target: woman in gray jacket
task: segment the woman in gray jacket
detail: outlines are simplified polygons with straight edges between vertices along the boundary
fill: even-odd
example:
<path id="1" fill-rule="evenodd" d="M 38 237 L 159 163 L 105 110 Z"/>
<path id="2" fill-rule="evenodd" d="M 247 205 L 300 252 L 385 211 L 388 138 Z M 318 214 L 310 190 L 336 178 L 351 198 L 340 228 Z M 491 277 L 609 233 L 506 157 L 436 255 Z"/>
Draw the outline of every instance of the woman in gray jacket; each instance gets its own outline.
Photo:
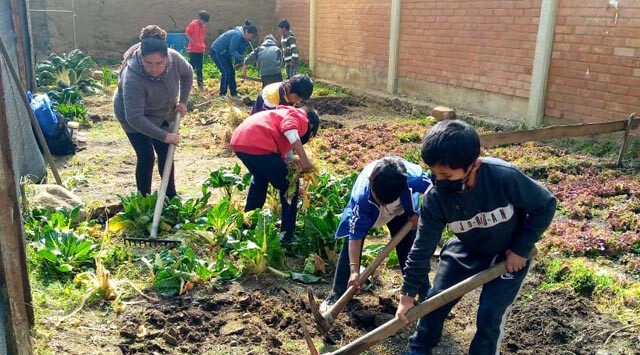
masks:
<path id="1" fill-rule="evenodd" d="M 120 78 L 113 102 L 115 115 L 123 128 L 137 155 L 136 182 L 138 190 L 142 195 L 150 194 L 155 156 L 157 153 L 159 172 L 162 174 L 169 144 L 179 144 L 179 134 L 169 133 L 177 111 L 186 114 L 186 105 L 193 82 L 193 73 L 191 65 L 176 51 L 167 47 L 166 32 L 153 24 L 142 29 L 140 36 L 140 42 L 134 45 L 125 52 L 124 59 L 120 68 Z M 170 198 L 176 196 L 173 168 L 172 170 L 166 194 Z"/>

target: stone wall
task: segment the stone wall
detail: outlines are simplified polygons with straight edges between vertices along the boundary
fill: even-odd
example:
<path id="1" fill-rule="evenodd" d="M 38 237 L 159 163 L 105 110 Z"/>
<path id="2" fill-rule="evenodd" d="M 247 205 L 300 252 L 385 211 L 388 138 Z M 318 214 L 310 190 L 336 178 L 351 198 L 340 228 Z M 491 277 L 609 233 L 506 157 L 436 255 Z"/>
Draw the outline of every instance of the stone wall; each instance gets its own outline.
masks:
<path id="1" fill-rule="evenodd" d="M 276 33 L 277 19 L 275 12 L 275 0 L 234 0 L 212 1 L 198 0 L 181 2 L 166 0 L 142 1 L 114 0 L 75 0 L 76 22 L 76 32 L 78 47 L 89 55 L 99 59 L 120 57 L 125 50 L 136 41 L 141 28 L 150 24 L 156 24 L 167 30 L 175 27 L 168 15 L 174 18 L 178 28 L 184 28 L 202 10 L 209 11 L 211 18 L 207 30 L 206 42 L 209 46 L 218 34 L 234 26 L 241 25 L 245 19 L 250 19 L 259 27 L 259 39 L 254 42 L 258 43 L 267 33 Z M 33 40 L 37 58 L 41 59 L 52 51 L 66 52 L 74 48 L 72 15 L 67 13 L 32 13 Z M 72 0 L 30 0 L 31 9 L 68 10 L 72 8 Z"/>

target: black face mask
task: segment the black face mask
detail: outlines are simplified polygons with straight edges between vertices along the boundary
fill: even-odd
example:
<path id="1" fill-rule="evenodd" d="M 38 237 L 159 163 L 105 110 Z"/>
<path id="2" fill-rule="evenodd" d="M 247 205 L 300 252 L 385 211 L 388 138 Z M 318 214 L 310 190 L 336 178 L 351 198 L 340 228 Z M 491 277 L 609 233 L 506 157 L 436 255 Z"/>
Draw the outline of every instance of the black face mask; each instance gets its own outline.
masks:
<path id="1" fill-rule="evenodd" d="M 445 179 L 441 180 L 435 180 L 435 185 L 439 190 L 446 191 L 454 193 L 458 193 L 466 191 L 466 184 L 471 174 L 472 169 L 470 168 L 469 172 L 464 178 L 453 180 L 449 180 Z M 432 175 L 435 179 L 435 175 Z"/>

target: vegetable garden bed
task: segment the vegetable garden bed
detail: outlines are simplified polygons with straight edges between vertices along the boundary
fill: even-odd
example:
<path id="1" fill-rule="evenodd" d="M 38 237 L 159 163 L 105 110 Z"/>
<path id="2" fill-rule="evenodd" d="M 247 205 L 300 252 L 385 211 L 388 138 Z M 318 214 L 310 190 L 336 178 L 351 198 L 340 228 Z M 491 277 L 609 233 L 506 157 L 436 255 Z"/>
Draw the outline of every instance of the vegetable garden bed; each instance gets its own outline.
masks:
<path id="1" fill-rule="evenodd" d="M 193 101 L 199 108 L 184 118 L 181 146 L 176 151 L 176 185 L 184 201 L 171 201 L 164 213 L 164 235 L 186 240 L 183 247 L 173 250 L 132 247 L 123 244 L 122 235 L 144 234 L 153 210 L 153 200 L 130 196 L 135 189 L 133 151 L 112 114 L 108 95 L 83 99 L 89 113 L 102 117 L 89 128 L 88 148 L 73 157 L 57 160 L 64 180 L 92 208 L 124 202 L 124 212 L 114 217 L 117 208 L 96 216 L 94 221 L 72 222 L 72 215 L 34 210 L 26 214 L 29 260 L 37 322 L 34 332 L 38 353 L 99 354 L 199 353 L 204 354 L 303 354 L 307 352 L 297 315 L 310 313 L 304 298 L 309 283 L 321 297 L 328 292 L 339 245 L 331 238 L 354 175 L 368 161 L 393 153 L 418 163 L 420 138 L 436 122 L 430 117 L 413 117 L 378 102 L 367 101 L 327 86 L 317 91 L 329 95 L 312 99 L 325 122 L 311 147 L 313 160 L 324 172 L 309 189 L 309 206 L 299 214 L 297 234 L 302 238 L 289 256 L 277 244 L 277 197 L 271 195 L 267 205 L 275 210 L 242 215 L 246 177 L 227 147 L 231 131 L 242 120 L 248 107 L 215 98 L 216 79 L 207 79 L 205 91 L 195 91 Z M 635 354 L 640 345 L 640 252 L 640 178 L 638 174 L 637 146 L 629 148 L 630 169 L 609 168 L 611 158 L 579 153 L 578 144 L 554 145 L 536 143 L 490 149 L 484 153 L 510 161 L 545 184 L 558 198 L 560 206 L 553 224 L 539 245 L 541 252 L 509 319 L 501 351 L 506 354 L 604 353 Z M 335 328 L 324 338 L 311 327 L 315 344 L 326 352 L 338 348 L 393 317 L 401 280 L 396 260 L 392 259 L 337 319 Z M 464 298 L 450 316 L 438 354 L 465 354 L 475 329 L 476 291 Z M 78 307 L 90 284 L 77 279 L 83 271 L 99 279 L 94 258 L 102 260 L 118 298 L 99 289 L 88 297 L 85 307 L 72 317 L 61 319 Z M 371 350 L 372 354 L 396 354 L 405 351 L 410 327 Z M 387 232 L 380 230 L 367 240 L 364 260 L 370 260 L 387 238 Z M 244 92 L 254 95 L 260 89 L 257 83 L 244 82 Z M 146 298 L 119 281 L 127 280 L 145 293 Z M 46 244 L 46 237 L 66 242 L 59 245 Z"/>

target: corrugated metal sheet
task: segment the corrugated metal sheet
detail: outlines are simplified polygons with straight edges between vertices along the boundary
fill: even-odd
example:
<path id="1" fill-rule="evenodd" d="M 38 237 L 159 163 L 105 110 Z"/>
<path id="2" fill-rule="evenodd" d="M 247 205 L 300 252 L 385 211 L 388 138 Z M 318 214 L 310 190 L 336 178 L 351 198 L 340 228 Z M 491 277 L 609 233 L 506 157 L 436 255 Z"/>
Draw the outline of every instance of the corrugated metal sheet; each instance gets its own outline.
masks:
<path id="1" fill-rule="evenodd" d="M 2 74 L 5 96 L 5 102 L 1 103 L 6 107 L 10 137 L 10 144 L 13 157 L 13 167 L 18 187 L 20 178 L 32 176 L 36 180 L 40 180 L 46 173 L 44 158 L 38 149 L 34 135 L 32 131 L 27 110 L 22 103 L 18 89 L 20 84 L 12 80 L 8 67 L 8 63 L 0 58 L 0 69 Z M 10 0 L 0 0 L 0 34 L 9 53 L 11 63 L 17 71 L 16 35 L 14 31 Z M 30 57 L 30 51 L 25 51 L 26 55 Z M 23 28 L 23 33 L 28 34 L 27 30 Z M 28 50 L 28 45 L 23 47 Z M 25 18 L 24 24 L 28 23 Z"/>

